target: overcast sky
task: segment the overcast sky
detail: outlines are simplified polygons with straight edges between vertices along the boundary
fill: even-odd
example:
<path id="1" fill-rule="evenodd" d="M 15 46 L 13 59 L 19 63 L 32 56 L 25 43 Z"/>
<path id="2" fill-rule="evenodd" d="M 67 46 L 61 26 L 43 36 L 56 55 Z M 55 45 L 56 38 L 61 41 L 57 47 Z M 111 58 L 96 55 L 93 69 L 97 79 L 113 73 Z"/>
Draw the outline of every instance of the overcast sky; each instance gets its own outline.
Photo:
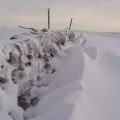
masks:
<path id="1" fill-rule="evenodd" d="M 40 28 L 47 27 L 47 7 L 51 7 L 51 27 L 54 29 L 63 29 L 67 27 L 72 16 L 74 19 L 72 28 L 75 29 L 85 30 L 100 31 L 120 31 L 120 0 L 0 0 L 0 26 L 15 26 L 22 25 L 32 27 Z"/>

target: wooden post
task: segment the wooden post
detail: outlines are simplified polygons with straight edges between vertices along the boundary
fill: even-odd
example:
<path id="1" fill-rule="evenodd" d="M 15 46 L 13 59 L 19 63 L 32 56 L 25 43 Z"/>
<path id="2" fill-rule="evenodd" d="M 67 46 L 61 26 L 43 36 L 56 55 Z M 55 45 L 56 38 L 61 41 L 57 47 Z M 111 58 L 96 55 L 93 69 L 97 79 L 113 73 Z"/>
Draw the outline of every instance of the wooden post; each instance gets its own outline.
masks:
<path id="1" fill-rule="evenodd" d="M 50 8 L 48 8 L 48 29 L 50 29 Z"/>
<path id="2" fill-rule="evenodd" d="M 71 19 L 69 27 L 69 31 L 70 30 L 72 25 L 73 19 L 72 17 Z"/>

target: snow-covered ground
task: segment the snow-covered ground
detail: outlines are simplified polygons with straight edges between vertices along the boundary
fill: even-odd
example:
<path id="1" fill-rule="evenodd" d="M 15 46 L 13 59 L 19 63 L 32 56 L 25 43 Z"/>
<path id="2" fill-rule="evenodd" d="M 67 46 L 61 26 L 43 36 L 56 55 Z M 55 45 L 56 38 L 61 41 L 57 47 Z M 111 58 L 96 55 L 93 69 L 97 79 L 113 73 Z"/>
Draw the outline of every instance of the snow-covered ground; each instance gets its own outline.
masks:
<path id="1" fill-rule="evenodd" d="M 76 35 L 80 36 L 71 44 L 67 43 L 63 49 L 64 53 L 65 54 L 61 53 L 62 57 L 60 56 L 52 62 L 56 65 L 57 71 L 53 74 L 48 75 L 50 76 L 43 77 L 44 81 L 48 81 L 49 79 L 50 84 L 46 87 L 42 89 L 42 97 L 37 105 L 29 108 L 24 113 L 27 119 L 32 120 L 119 120 L 120 118 L 120 73 L 119 75 L 120 69 L 120 34 L 104 33 L 76 32 Z M 1 47 L 6 44 L 11 36 L 15 34 L 19 34 L 25 32 L 26 30 L 19 28 L 0 28 L 0 37 Z M 0 102 L 0 120 L 13 120 L 2 108 L 2 104 Z M 9 102 L 9 97 L 6 101 L 7 96 L 6 92 L 4 97 L 4 93 L 0 91 L 0 101 L 5 97 L 5 102 Z M 17 109 L 15 107 L 14 111 Z M 10 103 L 5 103 L 8 104 Z"/>

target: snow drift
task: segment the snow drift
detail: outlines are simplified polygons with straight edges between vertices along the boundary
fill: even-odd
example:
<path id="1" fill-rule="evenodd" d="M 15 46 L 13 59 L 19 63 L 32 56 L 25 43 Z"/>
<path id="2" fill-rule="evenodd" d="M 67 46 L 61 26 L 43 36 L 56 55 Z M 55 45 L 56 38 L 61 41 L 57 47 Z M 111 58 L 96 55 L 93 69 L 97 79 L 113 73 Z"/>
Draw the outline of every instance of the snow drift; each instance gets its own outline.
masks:
<path id="1" fill-rule="evenodd" d="M 6 75 L 5 73 L 6 69 L 1 69 L 1 73 L 2 78 L 7 75 L 10 80 L 10 72 L 14 70 L 12 77 L 15 78 L 3 84 L 6 79 L 2 80 L 0 97 L 0 101 L 3 100 L 0 105 L 1 106 L 0 119 L 11 120 L 20 120 L 24 119 L 33 120 L 91 120 L 117 120 L 120 118 L 119 113 L 120 108 L 119 83 L 120 59 L 120 55 L 119 51 L 120 43 L 118 35 L 116 37 L 109 33 L 110 34 L 100 33 L 102 34 L 94 33 L 87 33 L 68 31 L 46 31 L 45 29 L 41 31 L 29 30 L 19 28 L 16 33 L 20 33 L 15 35 L 8 30 L 4 30 L 9 37 L 12 41 L 12 45 L 8 44 L 10 40 L 3 43 L 7 46 L 3 49 L 1 64 L 8 66 L 8 71 Z M 5 60 L 8 56 L 9 59 L 9 53 L 14 46 L 13 43 L 18 45 L 21 49 L 22 57 L 20 58 L 20 52 L 18 48 L 14 50 L 15 55 L 21 59 L 22 63 L 19 70 L 14 69 L 21 61 L 17 61 L 17 63 L 12 66 L 3 60 L 5 53 Z M 8 97 L 14 99 L 2 99 L 7 97 L 8 93 L 15 93 L 13 91 L 18 87 L 18 101 L 19 102 L 25 99 L 28 103 L 30 102 L 33 104 L 26 104 L 26 102 L 18 105 L 22 107 L 18 107 L 16 97 L 16 91 L 15 95 L 11 95 Z M 2 86 L 2 85 L 11 84 L 4 88 L 10 89 L 7 93 L 3 91 Z M 39 56 L 41 61 L 36 60 L 36 57 L 32 60 L 30 55 L 35 56 Z M 6 107 L 6 103 L 9 105 L 14 103 L 14 107 Z M 35 52 L 26 49 L 29 45 L 29 48 L 33 48 Z M 26 66 L 29 66 L 28 62 L 31 62 L 32 67 L 27 68 Z M 39 47 L 39 42 L 40 40 L 41 49 L 35 49 Z M 28 46 L 25 41 L 30 39 Z M 10 110 L 14 110 L 13 114 L 12 116 Z M 0 38 L 5 39 L 4 34 Z M 29 55 L 29 61 L 25 56 Z M 52 50 L 47 48 L 51 48 L 51 42 L 52 44 Z M 45 63 L 47 60 L 47 65 L 45 68 Z M 14 86 L 11 90 L 10 85 Z M 24 63 L 27 63 L 23 68 Z M 3 108 L 7 108 L 4 111 Z M 46 54 L 46 57 L 43 56 Z"/>
<path id="2" fill-rule="evenodd" d="M 9 41 L 2 47 L 1 48 L 1 60 L 0 64 L 1 66 L 0 70 L 1 94 L 1 103 L 2 107 L 1 110 L 3 110 L 14 120 L 18 120 L 27 119 L 31 116 L 27 116 L 28 110 L 36 106 L 42 98 L 46 96 L 56 90 L 71 82 L 72 83 L 74 78 L 78 78 L 82 77 L 84 66 L 84 57 L 82 51 L 80 47 L 80 44 L 76 45 L 76 40 L 79 44 L 79 37 L 76 37 L 74 33 L 71 31 L 49 31 L 44 29 L 44 30 L 39 31 L 34 29 L 30 29 L 30 31 L 19 34 L 14 35 L 10 37 Z M 9 98 L 13 98 L 6 102 L 9 105 L 5 105 L 5 101 L 8 99 L 4 97 L 10 94 Z M 76 68 L 72 62 L 74 62 L 79 65 L 77 69 Z M 80 58 L 75 60 L 73 59 L 76 57 Z M 76 74 L 72 72 L 74 71 L 72 70 L 76 70 Z M 81 61 L 81 64 L 78 63 L 79 59 Z M 82 73 L 79 76 L 78 72 Z M 60 76 L 64 76 L 63 78 L 61 77 L 60 79 Z"/>

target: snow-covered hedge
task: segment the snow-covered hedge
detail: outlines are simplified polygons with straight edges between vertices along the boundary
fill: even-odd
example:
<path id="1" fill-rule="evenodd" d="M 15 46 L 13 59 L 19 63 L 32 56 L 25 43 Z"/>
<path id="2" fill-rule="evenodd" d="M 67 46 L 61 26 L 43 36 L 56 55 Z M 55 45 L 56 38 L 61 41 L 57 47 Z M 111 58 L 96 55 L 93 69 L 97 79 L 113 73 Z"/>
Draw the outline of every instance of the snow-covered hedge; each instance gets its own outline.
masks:
<path id="1" fill-rule="evenodd" d="M 42 93 L 44 88 L 50 84 L 50 82 L 48 81 L 44 81 L 45 77 L 55 73 L 58 70 L 57 65 L 54 64 L 56 59 L 60 59 L 62 55 L 66 54 L 65 53 L 65 49 L 68 45 L 72 46 L 74 41 L 76 37 L 74 33 L 71 31 L 53 31 L 47 30 L 35 31 L 31 30 L 24 33 L 17 35 L 12 36 L 7 44 L 1 48 L 0 53 L 0 100 L 1 108 L 6 111 L 15 120 L 22 120 L 22 112 L 21 108 L 18 107 L 17 104 L 25 110 L 31 107 L 31 106 L 35 106 L 43 95 Z M 14 93 L 11 99 L 7 100 L 7 95 L 11 94 Z M 6 101 L 11 105 L 5 105 L 5 101 Z M 14 103 L 13 106 L 14 106 L 14 110 L 12 109 L 12 103 Z"/>

